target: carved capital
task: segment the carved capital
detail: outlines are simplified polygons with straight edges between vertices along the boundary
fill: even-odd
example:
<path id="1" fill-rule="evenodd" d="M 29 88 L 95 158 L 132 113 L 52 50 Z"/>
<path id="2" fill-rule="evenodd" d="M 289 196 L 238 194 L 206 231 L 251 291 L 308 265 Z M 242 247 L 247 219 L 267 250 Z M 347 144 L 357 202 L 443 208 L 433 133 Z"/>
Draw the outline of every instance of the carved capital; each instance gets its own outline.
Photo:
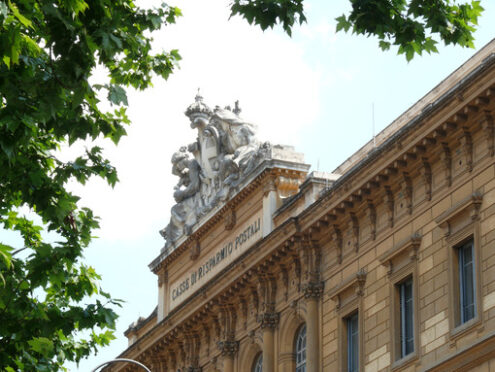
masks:
<path id="1" fill-rule="evenodd" d="M 258 315 L 258 320 L 261 324 L 261 328 L 264 329 L 266 328 L 275 329 L 277 326 L 280 318 L 279 313 L 275 312 L 266 312 Z"/>
<path id="2" fill-rule="evenodd" d="M 167 283 L 168 281 L 168 272 L 167 270 L 163 270 L 158 273 L 158 286 L 162 286 L 162 285 Z"/>
<path id="3" fill-rule="evenodd" d="M 274 191 L 276 191 L 276 187 L 275 180 L 274 178 L 270 177 L 264 185 L 263 188 L 263 195 L 266 196 L 271 192 Z"/>
<path id="4" fill-rule="evenodd" d="M 309 298 L 315 298 L 317 299 L 321 297 L 323 293 L 324 287 L 324 282 L 322 281 L 320 282 L 310 282 L 304 285 L 303 288 L 304 297 L 308 299 Z"/>
<path id="5" fill-rule="evenodd" d="M 278 176 L 275 182 L 276 189 L 282 197 L 288 197 L 297 193 L 299 189 L 299 186 L 301 182 L 300 178 L 288 177 L 282 176 Z"/>
<path id="6" fill-rule="evenodd" d="M 186 368 L 186 371 L 189 372 L 202 372 L 202 368 L 200 367 L 199 367 L 190 366 Z"/>
<path id="7" fill-rule="evenodd" d="M 219 341 L 217 344 L 222 356 L 233 357 L 234 357 L 237 352 L 239 349 L 239 342 L 234 340 L 226 340 L 222 341 Z"/>

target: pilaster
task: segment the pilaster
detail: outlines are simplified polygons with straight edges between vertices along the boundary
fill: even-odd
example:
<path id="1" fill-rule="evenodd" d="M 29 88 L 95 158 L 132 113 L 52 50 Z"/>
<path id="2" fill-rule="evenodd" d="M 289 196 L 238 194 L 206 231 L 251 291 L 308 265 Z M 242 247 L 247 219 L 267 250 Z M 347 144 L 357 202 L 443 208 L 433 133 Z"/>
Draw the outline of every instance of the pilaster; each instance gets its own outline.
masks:
<path id="1" fill-rule="evenodd" d="M 262 202 L 263 206 L 263 226 L 262 228 L 263 238 L 270 234 L 274 227 L 273 220 L 273 215 L 277 208 L 277 194 L 275 182 L 275 179 L 272 175 L 267 181 L 263 189 L 263 198 Z"/>

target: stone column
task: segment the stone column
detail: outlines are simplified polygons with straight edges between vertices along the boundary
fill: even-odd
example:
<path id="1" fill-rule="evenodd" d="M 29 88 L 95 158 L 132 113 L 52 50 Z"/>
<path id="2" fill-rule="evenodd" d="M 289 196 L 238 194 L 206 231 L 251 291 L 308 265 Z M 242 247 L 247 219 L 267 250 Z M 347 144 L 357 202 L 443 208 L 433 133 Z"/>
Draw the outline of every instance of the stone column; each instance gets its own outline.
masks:
<path id="1" fill-rule="evenodd" d="M 275 353 L 274 332 L 279 320 L 279 314 L 275 312 L 271 312 L 267 313 L 263 313 L 261 316 L 261 326 L 263 334 L 263 362 L 262 366 L 263 372 L 275 372 Z"/>
<path id="2" fill-rule="evenodd" d="M 222 341 L 218 342 L 218 346 L 221 352 L 222 357 L 223 361 L 223 372 L 234 372 L 234 358 L 239 346 L 238 341 L 230 341 Z"/>
<path id="3" fill-rule="evenodd" d="M 234 368 L 233 361 L 233 356 L 224 356 L 223 361 L 223 372 L 233 372 Z"/>
<path id="4" fill-rule="evenodd" d="M 305 295 L 307 312 L 306 325 L 306 352 L 307 360 L 306 365 L 307 367 L 306 372 L 317 372 L 320 370 L 319 365 L 320 357 L 319 350 L 320 352 L 319 337 L 319 310 L 318 312 L 319 299 L 323 292 L 323 282 L 318 282 L 316 283 L 309 283 L 305 286 L 304 291 Z"/>

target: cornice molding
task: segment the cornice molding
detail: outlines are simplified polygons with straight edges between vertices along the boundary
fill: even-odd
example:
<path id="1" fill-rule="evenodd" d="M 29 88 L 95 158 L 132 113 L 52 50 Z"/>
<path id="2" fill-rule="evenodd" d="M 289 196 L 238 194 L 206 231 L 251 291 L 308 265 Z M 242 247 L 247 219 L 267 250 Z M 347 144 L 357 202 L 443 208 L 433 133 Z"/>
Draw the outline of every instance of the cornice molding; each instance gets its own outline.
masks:
<path id="1" fill-rule="evenodd" d="M 352 290 L 351 296 L 354 295 L 360 297 L 364 295 L 364 286 L 366 281 L 367 273 L 364 269 L 358 270 L 358 272 L 344 280 L 342 283 L 329 290 L 327 294 L 336 304 L 337 311 L 341 307 L 342 299 L 344 293 Z"/>
<path id="2" fill-rule="evenodd" d="M 411 261 L 417 260 L 417 253 L 419 249 L 421 243 L 422 237 L 420 233 L 416 232 L 409 237 L 400 242 L 378 257 L 379 262 L 384 266 L 388 268 L 388 275 L 392 274 L 394 266 L 394 262 L 399 256 L 407 253 Z"/>
<path id="3" fill-rule="evenodd" d="M 454 205 L 438 216 L 435 221 L 439 226 L 448 230 L 449 228 L 450 222 L 464 212 L 468 212 L 470 216 L 473 221 L 478 219 L 483 197 L 482 193 L 479 191 L 477 191 L 466 197 Z"/>

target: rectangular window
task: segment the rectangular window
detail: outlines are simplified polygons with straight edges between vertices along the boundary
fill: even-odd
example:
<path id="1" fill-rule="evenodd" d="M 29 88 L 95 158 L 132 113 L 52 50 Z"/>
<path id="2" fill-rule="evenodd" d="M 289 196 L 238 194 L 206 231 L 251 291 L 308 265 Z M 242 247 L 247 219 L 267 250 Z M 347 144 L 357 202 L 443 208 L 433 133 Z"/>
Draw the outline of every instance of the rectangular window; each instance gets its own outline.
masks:
<path id="1" fill-rule="evenodd" d="M 474 274 L 475 272 L 474 261 L 473 242 L 472 240 L 456 248 L 457 249 L 459 284 L 459 307 L 460 311 L 459 315 L 460 325 L 467 322 L 475 317 L 476 310 L 475 303 L 475 285 Z"/>
<path id="2" fill-rule="evenodd" d="M 399 297 L 399 303 L 400 307 L 399 311 L 400 315 L 400 359 L 414 352 L 414 317 L 413 308 L 414 304 L 413 297 L 413 280 L 411 277 L 397 285 Z"/>
<path id="3" fill-rule="evenodd" d="M 347 372 L 358 372 L 359 368 L 359 338 L 358 313 L 356 312 L 345 319 L 346 326 L 347 330 Z"/>

